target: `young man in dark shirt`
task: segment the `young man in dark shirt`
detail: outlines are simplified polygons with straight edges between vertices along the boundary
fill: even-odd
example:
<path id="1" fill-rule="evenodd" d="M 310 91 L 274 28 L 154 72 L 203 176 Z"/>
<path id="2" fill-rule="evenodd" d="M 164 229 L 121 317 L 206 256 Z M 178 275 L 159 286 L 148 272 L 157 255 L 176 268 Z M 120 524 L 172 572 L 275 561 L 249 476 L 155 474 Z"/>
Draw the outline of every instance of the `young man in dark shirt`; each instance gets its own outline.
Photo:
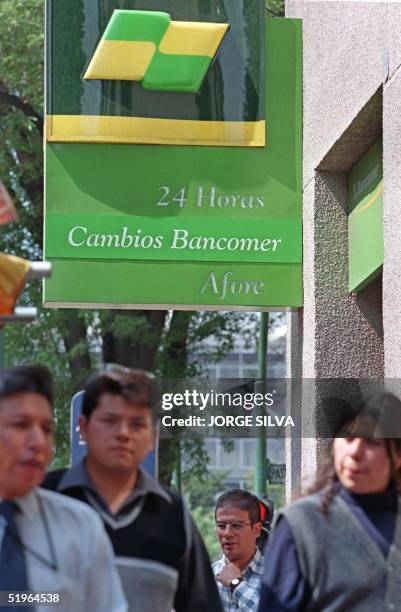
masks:
<path id="1" fill-rule="evenodd" d="M 141 469 L 140 465 L 153 446 L 155 439 L 155 425 L 152 413 L 154 382 L 145 372 L 138 370 L 116 370 L 106 374 L 100 374 L 90 379 L 85 387 L 80 428 L 81 433 L 87 444 L 88 453 L 85 459 L 68 470 L 57 471 L 48 475 L 45 486 L 90 504 L 102 518 L 114 549 L 117 564 L 131 611 L 171 612 L 172 608 L 178 612 L 221 612 L 219 597 L 207 553 L 200 537 L 180 497 L 165 488 Z"/>

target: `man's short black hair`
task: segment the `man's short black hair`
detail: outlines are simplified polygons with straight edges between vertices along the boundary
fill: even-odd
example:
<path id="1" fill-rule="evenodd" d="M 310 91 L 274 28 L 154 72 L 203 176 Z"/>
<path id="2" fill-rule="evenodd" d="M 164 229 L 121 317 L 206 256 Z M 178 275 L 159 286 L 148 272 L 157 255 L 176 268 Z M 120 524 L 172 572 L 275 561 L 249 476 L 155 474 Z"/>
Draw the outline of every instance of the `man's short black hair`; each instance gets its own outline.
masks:
<path id="1" fill-rule="evenodd" d="M 99 404 L 101 396 L 105 394 L 120 395 L 126 400 L 134 404 L 149 407 L 153 416 L 153 408 L 157 400 L 157 394 L 155 382 L 152 376 L 143 370 L 137 369 L 117 369 L 106 372 L 98 373 L 90 378 L 85 385 L 82 407 L 82 414 L 88 419 Z"/>
<path id="2" fill-rule="evenodd" d="M 40 365 L 27 365 L 10 368 L 6 368 L 0 369 L 0 401 L 5 398 L 21 393 L 35 393 L 45 397 L 52 407 L 54 401 L 52 378 L 51 374 L 47 367 Z"/>
<path id="3" fill-rule="evenodd" d="M 215 511 L 215 517 L 219 509 L 226 508 L 232 508 L 247 511 L 249 515 L 249 519 L 251 523 L 261 522 L 261 514 L 260 503 L 257 497 L 248 491 L 240 489 L 233 489 L 224 493 L 217 499 Z"/>

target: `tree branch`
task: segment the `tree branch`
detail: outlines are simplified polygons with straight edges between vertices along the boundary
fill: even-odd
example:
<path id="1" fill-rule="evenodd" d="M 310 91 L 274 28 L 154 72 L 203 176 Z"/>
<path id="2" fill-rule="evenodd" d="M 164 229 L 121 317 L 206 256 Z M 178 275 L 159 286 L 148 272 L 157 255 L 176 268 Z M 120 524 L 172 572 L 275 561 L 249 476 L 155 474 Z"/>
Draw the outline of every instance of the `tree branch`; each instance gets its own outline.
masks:
<path id="1" fill-rule="evenodd" d="M 2 89 L 2 84 L 0 84 L 0 106 L 13 107 L 22 111 L 27 117 L 35 119 L 37 129 L 43 137 L 43 130 L 44 124 L 43 119 L 35 110 L 29 103 L 25 102 L 15 95 L 9 93 L 4 89 Z"/>
<path id="2" fill-rule="evenodd" d="M 157 311 L 135 311 L 131 310 L 127 311 L 120 310 L 116 311 L 110 311 L 107 329 L 103 334 L 103 357 L 104 363 L 118 363 L 128 367 L 141 368 L 147 370 L 152 369 L 156 353 L 162 337 L 167 311 L 163 310 Z M 112 330 L 113 321 L 124 314 L 134 319 L 136 317 L 143 318 L 143 332 L 136 336 L 118 337 Z"/>

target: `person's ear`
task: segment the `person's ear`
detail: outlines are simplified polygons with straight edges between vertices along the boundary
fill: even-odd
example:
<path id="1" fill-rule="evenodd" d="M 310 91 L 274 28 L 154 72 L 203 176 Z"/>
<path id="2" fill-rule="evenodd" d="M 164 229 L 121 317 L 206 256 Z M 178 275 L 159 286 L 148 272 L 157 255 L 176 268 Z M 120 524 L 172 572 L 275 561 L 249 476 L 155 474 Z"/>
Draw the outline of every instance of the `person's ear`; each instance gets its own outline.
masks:
<path id="1" fill-rule="evenodd" d="M 394 440 L 391 440 L 389 444 L 390 448 L 389 450 L 390 450 L 391 455 L 393 464 L 396 470 L 400 470 L 401 466 L 401 451 L 397 450 Z"/>
<path id="2" fill-rule="evenodd" d="M 401 466 L 401 454 L 398 454 L 394 452 L 393 456 L 393 460 L 395 468 L 398 470 L 400 470 Z"/>
<path id="3" fill-rule="evenodd" d="M 88 420 L 85 416 L 81 415 L 79 418 L 79 433 L 82 439 L 86 442 L 87 440 L 87 436 Z"/>
<path id="4" fill-rule="evenodd" d="M 262 527 L 262 523 L 260 522 L 256 522 L 258 523 L 254 523 L 253 526 L 254 533 L 257 539 L 260 535 Z"/>

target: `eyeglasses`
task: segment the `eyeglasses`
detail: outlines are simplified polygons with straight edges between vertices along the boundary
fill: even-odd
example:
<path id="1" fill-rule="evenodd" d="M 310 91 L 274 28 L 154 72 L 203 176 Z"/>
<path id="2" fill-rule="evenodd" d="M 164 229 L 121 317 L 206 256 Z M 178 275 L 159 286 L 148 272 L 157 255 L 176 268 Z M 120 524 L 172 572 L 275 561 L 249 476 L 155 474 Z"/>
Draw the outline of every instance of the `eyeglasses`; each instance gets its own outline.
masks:
<path id="1" fill-rule="evenodd" d="M 113 375 L 118 377 L 120 375 L 125 374 L 129 374 L 139 372 L 134 368 L 130 368 L 114 363 L 105 363 L 100 373 L 106 374 L 112 378 L 113 378 Z M 152 373 L 145 370 L 139 369 L 140 373 L 146 378 L 150 380 L 155 380 L 155 375 Z"/>
<path id="2" fill-rule="evenodd" d="M 249 523 L 239 522 L 241 521 L 237 522 L 216 522 L 215 527 L 216 531 L 222 533 L 226 531 L 227 527 L 229 527 L 233 531 L 237 533 L 241 531 L 245 526 L 249 526 L 255 524 L 251 522 Z"/>

